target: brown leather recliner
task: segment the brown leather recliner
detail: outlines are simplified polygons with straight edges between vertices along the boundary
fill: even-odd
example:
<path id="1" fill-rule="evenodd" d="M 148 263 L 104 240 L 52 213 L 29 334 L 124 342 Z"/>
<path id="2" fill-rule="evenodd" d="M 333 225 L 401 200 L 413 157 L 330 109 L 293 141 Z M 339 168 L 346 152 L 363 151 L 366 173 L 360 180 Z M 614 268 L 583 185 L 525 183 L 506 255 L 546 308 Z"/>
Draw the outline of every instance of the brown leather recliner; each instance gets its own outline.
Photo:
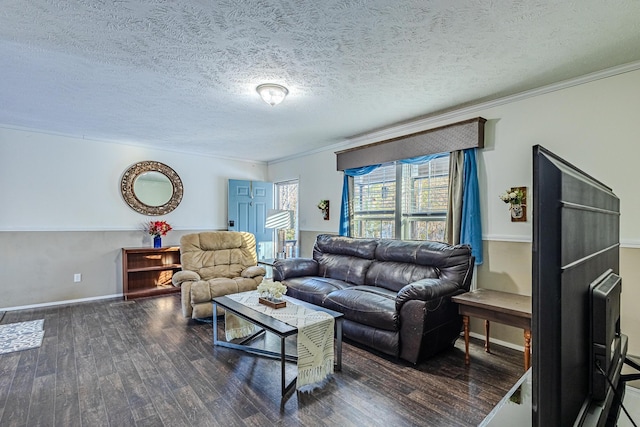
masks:
<path id="1" fill-rule="evenodd" d="M 456 304 L 451 301 L 451 297 L 469 290 L 473 272 L 474 258 L 468 245 L 452 245 L 430 241 L 405 241 L 386 239 L 358 239 L 328 235 L 319 235 L 314 246 L 313 258 L 297 258 L 277 260 L 274 266 L 274 280 L 280 281 L 288 287 L 287 296 L 344 313 L 343 333 L 346 338 L 387 354 L 415 363 L 451 346 L 460 335 L 462 320 Z"/>
<path id="2" fill-rule="evenodd" d="M 184 317 L 201 318 L 207 318 L 213 315 L 212 298 L 233 293 L 255 290 L 262 280 L 265 274 L 265 268 L 257 266 L 256 243 L 255 236 L 247 232 L 225 231 L 217 231 L 183 235 L 180 241 L 181 258 L 182 270 L 174 274 L 172 280 L 173 286 L 181 286 L 182 310 Z M 225 313 L 221 309 L 217 315 Z"/>

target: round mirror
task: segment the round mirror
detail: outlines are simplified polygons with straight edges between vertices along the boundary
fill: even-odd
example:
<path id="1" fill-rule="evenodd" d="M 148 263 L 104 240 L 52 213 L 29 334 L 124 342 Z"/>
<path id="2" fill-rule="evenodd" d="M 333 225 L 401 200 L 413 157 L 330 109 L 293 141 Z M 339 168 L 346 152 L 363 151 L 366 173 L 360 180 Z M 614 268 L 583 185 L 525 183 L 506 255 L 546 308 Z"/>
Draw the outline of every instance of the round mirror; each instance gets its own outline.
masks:
<path id="1" fill-rule="evenodd" d="M 148 215 L 163 215 L 174 210 L 181 201 L 183 192 L 182 182 L 176 172 L 168 166 L 159 162 L 151 161 L 144 161 L 135 164 L 126 170 L 121 181 L 121 191 L 124 199 L 129 206 L 140 213 Z"/>
<path id="2" fill-rule="evenodd" d="M 173 194 L 173 186 L 167 176 L 159 172 L 151 171 L 140 174 L 135 180 L 133 190 L 137 198 L 146 205 L 155 207 L 164 205 L 170 200 Z"/>

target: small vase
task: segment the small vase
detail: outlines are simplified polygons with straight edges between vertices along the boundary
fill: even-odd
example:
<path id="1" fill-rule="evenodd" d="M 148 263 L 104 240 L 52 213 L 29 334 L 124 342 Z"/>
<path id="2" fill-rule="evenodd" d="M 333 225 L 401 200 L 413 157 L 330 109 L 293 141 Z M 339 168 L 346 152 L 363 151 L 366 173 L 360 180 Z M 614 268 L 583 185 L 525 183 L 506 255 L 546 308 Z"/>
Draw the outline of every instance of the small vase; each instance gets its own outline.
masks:
<path id="1" fill-rule="evenodd" d="M 163 247 L 162 246 L 162 240 L 161 236 L 154 236 L 153 240 L 154 246 L 152 247 L 157 248 Z"/>
<path id="2" fill-rule="evenodd" d="M 523 217 L 523 209 L 521 204 L 512 204 L 510 208 L 512 218 L 517 219 L 519 219 Z"/>
<path id="3" fill-rule="evenodd" d="M 330 219 L 329 216 L 329 209 L 327 208 L 322 210 L 323 215 L 323 219 L 325 220 L 329 220 Z"/>

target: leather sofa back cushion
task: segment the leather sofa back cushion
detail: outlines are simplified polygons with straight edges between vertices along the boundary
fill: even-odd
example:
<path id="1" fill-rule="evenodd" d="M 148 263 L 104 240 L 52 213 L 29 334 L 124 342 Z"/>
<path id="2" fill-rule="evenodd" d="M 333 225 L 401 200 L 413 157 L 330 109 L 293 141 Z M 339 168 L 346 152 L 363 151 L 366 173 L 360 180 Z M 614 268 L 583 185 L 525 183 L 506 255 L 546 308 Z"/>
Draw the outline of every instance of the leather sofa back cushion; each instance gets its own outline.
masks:
<path id="1" fill-rule="evenodd" d="M 321 277 L 328 277 L 344 281 L 356 285 L 361 285 L 365 284 L 366 273 L 373 261 L 368 259 L 364 259 L 352 256 L 340 255 L 329 253 L 314 253 L 314 257 L 318 263 L 318 275 Z"/>
<path id="2" fill-rule="evenodd" d="M 356 239 L 340 236 L 322 234 L 317 236 L 316 242 L 314 246 L 313 258 L 317 260 L 317 254 L 329 253 L 339 255 L 351 256 L 370 260 L 374 259 L 376 250 L 379 242 L 375 239 Z"/>
<path id="3" fill-rule="evenodd" d="M 459 245 L 451 246 L 444 243 L 432 241 L 402 241 L 381 239 L 377 245 L 375 256 L 378 261 L 387 261 L 414 264 L 427 268 L 425 275 L 416 279 L 429 278 L 441 278 L 451 280 L 463 286 L 469 267 L 473 262 L 471 255 L 471 248 L 467 245 Z M 404 275 L 410 274 L 405 271 Z M 436 275 L 431 275 L 433 271 Z"/>
<path id="4" fill-rule="evenodd" d="M 368 285 L 382 287 L 397 292 L 406 285 L 425 278 L 438 278 L 439 276 L 437 269 L 431 266 L 425 266 L 407 263 L 397 262 L 384 262 L 374 261 L 366 273 L 365 283 Z"/>

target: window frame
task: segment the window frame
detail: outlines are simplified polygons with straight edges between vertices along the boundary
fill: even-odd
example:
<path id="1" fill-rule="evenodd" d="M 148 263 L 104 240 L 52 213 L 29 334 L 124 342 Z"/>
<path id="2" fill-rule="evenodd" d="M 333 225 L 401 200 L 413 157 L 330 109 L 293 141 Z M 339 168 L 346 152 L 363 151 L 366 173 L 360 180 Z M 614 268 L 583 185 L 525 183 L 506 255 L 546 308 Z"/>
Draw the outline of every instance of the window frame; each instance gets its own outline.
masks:
<path id="1" fill-rule="evenodd" d="M 407 184 L 411 181 L 430 179 L 445 176 L 443 173 L 423 174 L 419 174 L 414 177 L 408 174 L 412 173 L 412 167 L 419 169 L 421 165 L 406 164 L 399 161 L 389 162 L 380 166 L 381 168 L 393 166 L 395 170 L 395 196 L 394 210 L 366 211 L 357 209 L 363 204 L 358 202 L 357 198 L 362 196 L 362 185 L 358 181 L 378 171 L 374 171 L 369 174 L 355 177 L 349 177 L 350 195 L 350 204 L 352 208 L 351 223 L 351 237 L 389 238 L 405 240 L 426 240 L 414 234 L 412 228 L 417 222 L 425 222 L 426 239 L 446 241 L 446 227 L 449 199 L 449 193 L 448 189 L 450 177 L 449 166 L 450 154 L 434 159 L 425 164 L 430 168 L 439 165 L 432 163 L 439 161 L 446 164 L 446 186 L 444 193 L 446 197 L 446 206 L 442 209 L 429 211 L 411 212 L 409 206 L 416 200 L 413 192 L 407 193 Z M 384 222 L 390 222 L 389 213 L 391 213 L 393 235 L 384 232 L 383 226 Z M 364 231 L 368 228 L 366 224 L 379 220 L 380 224 L 373 233 Z M 441 223 L 437 235 L 429 234 L 430 223 Z M 366 184 L 367 185 L 383 184 L 390 181 L 385 180 Z M 431 187 L 424 191 L 430 192 L 434 189 Z M 381 193 L 371 192 L 368 195 Z M 443 186 L 439 186 L 441 193 Z"/>

